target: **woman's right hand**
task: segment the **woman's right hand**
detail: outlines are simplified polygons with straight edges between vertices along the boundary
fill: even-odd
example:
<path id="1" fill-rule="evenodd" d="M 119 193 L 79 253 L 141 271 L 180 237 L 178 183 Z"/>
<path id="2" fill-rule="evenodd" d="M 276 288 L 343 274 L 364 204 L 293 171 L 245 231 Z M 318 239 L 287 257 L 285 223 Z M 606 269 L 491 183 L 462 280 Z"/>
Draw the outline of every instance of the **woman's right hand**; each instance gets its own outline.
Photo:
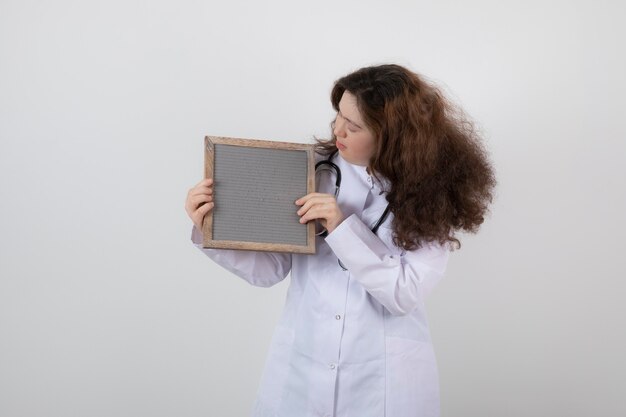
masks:
<path id="1" fill-rule="evenodd" d="M 189 190 L 185 204 L 185 210 L 197 228 L 202 232 L 202 225 L 204 217 L 208 212 L 212 210 L 214 206 L 213 197 L 213 179 L 209 178 L 210 179 L 205 179 Z"/>

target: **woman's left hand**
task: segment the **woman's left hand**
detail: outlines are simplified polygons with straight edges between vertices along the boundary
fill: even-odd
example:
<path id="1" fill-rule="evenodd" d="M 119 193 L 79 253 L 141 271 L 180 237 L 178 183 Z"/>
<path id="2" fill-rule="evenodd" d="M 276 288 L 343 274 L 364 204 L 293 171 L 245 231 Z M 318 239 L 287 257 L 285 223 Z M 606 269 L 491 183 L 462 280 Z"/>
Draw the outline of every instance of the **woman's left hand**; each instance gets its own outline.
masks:
<path id="1" fill-rule="evenodd" d="M 331 194 L 315 193 L 311 193 L 297 200 L 294 204 L 302 206 L 296 213 L 301 216 L 300 223 L 305 223 L 311 220 L 318 219 L 324 228 L 330 233 L 344 220 L 343 214 L 337 204 L 335 197 Z"/>

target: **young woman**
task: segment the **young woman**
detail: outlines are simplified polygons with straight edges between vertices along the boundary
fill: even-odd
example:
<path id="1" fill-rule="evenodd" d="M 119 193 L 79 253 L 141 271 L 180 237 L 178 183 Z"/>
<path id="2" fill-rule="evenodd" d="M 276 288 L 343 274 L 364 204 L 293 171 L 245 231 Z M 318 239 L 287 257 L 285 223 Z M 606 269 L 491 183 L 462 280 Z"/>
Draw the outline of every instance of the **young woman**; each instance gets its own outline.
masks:
<path id="1" fill-rule="evenodd" d="M 317 221 L 327 230 L 317 238 L 315 255 L 208 249 L 202 248 L 201 220 L 213 208 L 212 179 L 205 179 L 189 190 L 185 208 L 193 223 L 192 242 L 211 259 L 255 286 L 270 286 L 282 281 L 291 271 L 291 280 L 283 313 L 275 331 L 252 415 L 257 416 L 325 416 L 390 417 L 439 416 L 439 385 L 437 368 L 423 301 L 444 274 L 450 251 L 461 247 L 454 231 L 476 232 L 483 220 L 496 183 L 492 166 L 471 123 L 443 97 L 439 90 L 416 74 L 399 65 L 383 65 L 362 68 L 335 81 L 330 97 L 336 113 L 330 140 L 317 142 L 318 159 L 327 167 L 335 165 L 342 178 L 339 194 L 335 197 L 335 175 L 320 177 L 318 191 L 296 200 L 294 207 L 303 222 Z"/>

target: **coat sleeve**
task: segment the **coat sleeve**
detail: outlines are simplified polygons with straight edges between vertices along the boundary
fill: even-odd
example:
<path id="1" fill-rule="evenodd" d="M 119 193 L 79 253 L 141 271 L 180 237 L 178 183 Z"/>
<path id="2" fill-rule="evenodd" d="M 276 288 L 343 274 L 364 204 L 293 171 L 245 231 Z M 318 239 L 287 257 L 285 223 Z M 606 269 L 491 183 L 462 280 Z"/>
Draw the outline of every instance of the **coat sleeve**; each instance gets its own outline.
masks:
<path id="1" fill-rule="evenodd" d="M 349 271 L 352 277 L 360 283 L 369 294 L 395 315 L 405 315 L 417 307 L 444 275 L 449 255 L 449 248 L 435 243 L 426 243 L 421 248 L 395 255 L 388 248 L 354 213 L 342 222 L 335 230 L 326 237 L 326 242 Z"/>
<path id="2" fill-rule="evenodd" d="M 202 247 L 203 236 L 201 231 L 194 225 L 192 229 L 191 240 L 196 247 L 215 262 L 224 268 L 245 280 L 252 285 L 262 287 L 269 287 L 276 284 L 281 281 L 287 276 L 291 269 L 292 259 L 290 253 L 279 253 L 256 251 L 223 249 L 207 248 Z"/>

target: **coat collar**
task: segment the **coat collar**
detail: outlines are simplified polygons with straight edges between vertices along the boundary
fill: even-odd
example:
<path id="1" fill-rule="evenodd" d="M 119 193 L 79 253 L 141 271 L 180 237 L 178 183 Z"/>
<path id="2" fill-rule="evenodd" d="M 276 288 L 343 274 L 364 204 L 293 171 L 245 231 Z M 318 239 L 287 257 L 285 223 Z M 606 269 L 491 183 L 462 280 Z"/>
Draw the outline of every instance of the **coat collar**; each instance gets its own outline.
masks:
<path id="1" fill-rule="evenodd" d="M 369 175 L 365 166 L 355 165 L 348 162 L 337 152 L 332 159 L 340 168 L 342 171 L 347 170 L 351 170 L 358 177 L 362 180 L 362 185 L 368 188 L 376 188 L 379 193 L 386 194 L 391 190 L 391 182 L 384 177 L 380 176 L 380 180 L 376 179 L 373 175 Z M 316 161 L 325 159 L 325 157 L 319 156 Z"/>

